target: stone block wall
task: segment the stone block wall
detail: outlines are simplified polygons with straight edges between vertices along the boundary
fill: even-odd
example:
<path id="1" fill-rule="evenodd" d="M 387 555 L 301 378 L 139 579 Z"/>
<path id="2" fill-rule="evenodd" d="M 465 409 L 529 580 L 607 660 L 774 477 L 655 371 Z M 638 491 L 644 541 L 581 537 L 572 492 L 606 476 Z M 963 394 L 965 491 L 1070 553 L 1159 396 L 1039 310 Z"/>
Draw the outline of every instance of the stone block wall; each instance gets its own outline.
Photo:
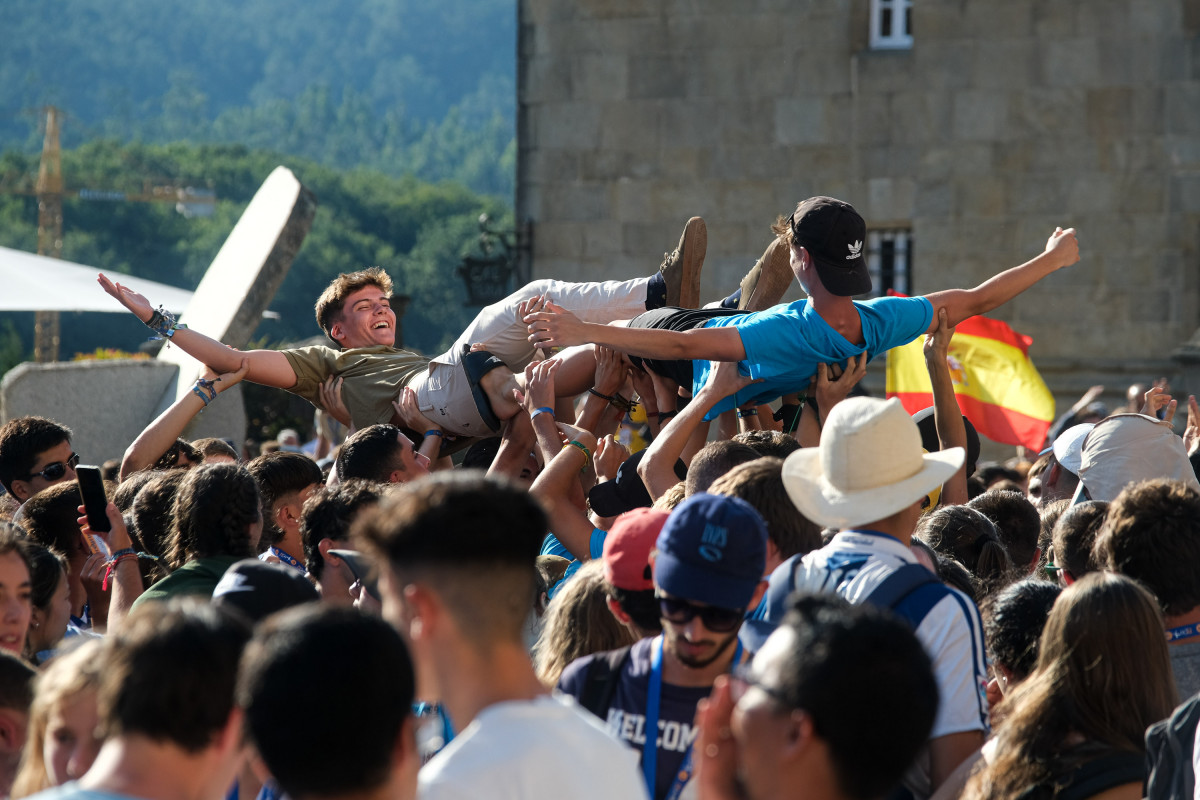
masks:
<path id="1" fill-rule="evenodd" d="M 1083 260 L 1050 278 L 995 314 L 1034 338 L 1033 357 L 1067 405 L 1092 383 L 1111 384 L 1114 402 L 1129 380 L 1175 370 L 1168 356 L 1200 326 L 1200 7 L 1198 0 L 1005 0 L 1001 2 L 914 0 L 912 50 L 874 51 L 868 45 L 869 0 L 519 0 L 518 217 L 534 221 L 532 275 L 583 280 L 645 275 L 674 244 L 685 219 L 699 213 L 709 222 L 709 247 L 701 296 L 707 301 L 728 294 L 769 241 L 768 225 L 810 194 L 830 194 L 854 202 L 872 227 L 911 227 L 914 239 L 913 292 L 975 284 L 1038 253 L 1056 224 L 1079 229 Z M 882 364 L 870 376 L 882 386 Z"/>
<path id="2" fill-rule="evenodd" d="M 175 384 L 180 367 L 160 360 L 112 360 L 38 364 L 24 363 L 8 371 L 0 383 L 0 425 L 14 418 L 30 415 L 46 416 L 73 430 L 72 444 L 84 464 L 100 464 L 111 458 L 120 459 L 129 445 L 161 410 L 160 401 L 167 389 Z M 206 437 L 229 438 L 238 445 L 245 440 L 247 423 L 240 385 L 224 392 L 193 420 L 183 435 L 190 440 Z"/>

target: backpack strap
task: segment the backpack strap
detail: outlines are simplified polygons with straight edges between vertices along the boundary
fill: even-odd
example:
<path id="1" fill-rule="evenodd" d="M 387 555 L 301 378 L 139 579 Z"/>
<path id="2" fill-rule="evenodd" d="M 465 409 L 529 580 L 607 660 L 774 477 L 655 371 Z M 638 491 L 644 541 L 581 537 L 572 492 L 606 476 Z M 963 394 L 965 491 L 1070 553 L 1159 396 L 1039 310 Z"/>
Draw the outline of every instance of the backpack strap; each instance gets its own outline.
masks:
<path id="1" fill-rule="evenodd" d="M 944 586 L 933 573 L 920 564 L 910 563 L 900 567 L 890 575 L 866 597 L 865 601 L 879 607 L 895 611 L 911 595 L 919 589 L 928 585 Z M 919 617 L 923 618 L 925 614 L 921 613 Z"/>
<path id="2" fill-rule="evenodd" d="M 584 683 L 579 700 L 580 705 L 601 719 L 605 720 L 624 665 L 630 656 L 631 645 L 619 649 L 596 655 L 587 666 Z"/>

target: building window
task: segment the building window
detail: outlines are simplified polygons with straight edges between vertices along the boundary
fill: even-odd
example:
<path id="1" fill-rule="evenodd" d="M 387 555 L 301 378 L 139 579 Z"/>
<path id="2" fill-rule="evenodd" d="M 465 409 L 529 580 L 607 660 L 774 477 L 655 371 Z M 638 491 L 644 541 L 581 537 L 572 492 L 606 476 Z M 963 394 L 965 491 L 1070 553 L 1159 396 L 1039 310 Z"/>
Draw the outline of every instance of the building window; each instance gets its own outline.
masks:
<path id="1" fill-rule="evenodd" d="M 913 46 L 912 29 L 912 0 L 871 0 L 870 45 L 873 49 L 909 49 Z"/>
<path id="2" fill-rule="evenodd" d="M 873 286 L 872 296 L 886 296 L 890 290 L 899 294 L 912 295 L 911 270 L 913 250 L 913 241 L 911 229 L 890 229 L 868 231 L 868 242 L 867 263 Z"/>

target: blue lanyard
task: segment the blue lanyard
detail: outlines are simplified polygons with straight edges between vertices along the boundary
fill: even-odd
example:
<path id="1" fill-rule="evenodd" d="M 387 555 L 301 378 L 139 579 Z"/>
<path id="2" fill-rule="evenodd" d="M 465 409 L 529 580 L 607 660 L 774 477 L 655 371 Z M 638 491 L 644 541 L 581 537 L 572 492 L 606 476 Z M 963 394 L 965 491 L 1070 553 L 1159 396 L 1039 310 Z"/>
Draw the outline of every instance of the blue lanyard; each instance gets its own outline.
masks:
<path id="1" fill-rule="evenodd" d="M 649 797 L 654 799 L 656 787 L 657 745 L 662 679 L 663 636 L 659 635 L 652 643 L 651 665 L 646 706 L 642 763 L 642 769 Z M 667 794 L 667 800 L 676 800 L 691 776 L 692 766 L 692 745 L 689 745 L 680 768 Z M 742 643 L 738 639 L 731 664 L 739 664 L 742 653 Z"/>
<path id="2" fill-rule="evenodd" d="M 1193 623 L 1186 625 L 1171 628 L 1167 630 L 1168 642 L 1172 642 L 1195 637 L 1200 635 L 1200 624 Z"/>
<path id="3" fill-rule="evenodd" d="M 304 566 L 295 558 L 281 549 L 275 546 L 271 546 L 269 550 L 274 555 L 283 563 L 288 565 L 302 572 L 306 571 Z"/>

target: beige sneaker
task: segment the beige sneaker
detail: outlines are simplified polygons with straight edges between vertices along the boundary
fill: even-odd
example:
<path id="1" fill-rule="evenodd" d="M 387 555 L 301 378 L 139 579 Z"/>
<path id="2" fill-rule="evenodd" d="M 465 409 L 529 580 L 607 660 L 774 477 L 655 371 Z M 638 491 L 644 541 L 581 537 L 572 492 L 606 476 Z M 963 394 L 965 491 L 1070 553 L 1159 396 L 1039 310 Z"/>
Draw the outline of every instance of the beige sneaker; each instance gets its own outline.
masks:
<path id="1" fill-rule="evenodd" d="M 790 265 L 789 245 L 784 236 L 777 236 L 768 246 L 762 256 L 755 264 L 741 282 L 741 296 L 738 309 L 748 311 L 761 311 L 778 304 L 794 278 Z"/>
<path id="2" fill-rule="evenodd" d="M 677 248 L 673 252 L 665 254 L 660 270 L 666 283 L 666 306 L 694 309 L 699 306 L 700 284 L 700 275 L 707 248 L 707 229 L 704 220 L 699 217 L 693 217 L 686 223 Z"/>

